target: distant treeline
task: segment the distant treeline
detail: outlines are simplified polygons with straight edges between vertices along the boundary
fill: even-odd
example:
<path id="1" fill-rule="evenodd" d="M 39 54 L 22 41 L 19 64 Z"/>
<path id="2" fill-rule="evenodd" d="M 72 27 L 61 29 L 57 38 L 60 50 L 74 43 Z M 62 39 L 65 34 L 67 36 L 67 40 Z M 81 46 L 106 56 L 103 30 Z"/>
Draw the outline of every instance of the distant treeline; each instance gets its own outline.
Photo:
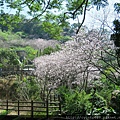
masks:
<path id="1" fill-rule="evenodd" d="M 59 26 L 59 25 L 50 23 L 46 21 L 42 21 L 37 19 L 36 21 L 36 19 L 32 20 L 30 19 L 26 19 L 26 17 L 22 15 L 20 16 L 15 15 L 6 13 L 6 14 L 4 13 L 2 14 L 0 14 L 0 28 L 2 32 L 5 31 L 9 31 L 9 30 L 15 33 L 17 33 L 23 38 L 39 38 L 48 39 L 65 40 L 70 39 L 69 35 L 70 36 L 72 36 L 74 33 L 74 29 L 76 26 L 76 24 L 71 25 L 67 25 L 67 27 L 66 28 Z"/>

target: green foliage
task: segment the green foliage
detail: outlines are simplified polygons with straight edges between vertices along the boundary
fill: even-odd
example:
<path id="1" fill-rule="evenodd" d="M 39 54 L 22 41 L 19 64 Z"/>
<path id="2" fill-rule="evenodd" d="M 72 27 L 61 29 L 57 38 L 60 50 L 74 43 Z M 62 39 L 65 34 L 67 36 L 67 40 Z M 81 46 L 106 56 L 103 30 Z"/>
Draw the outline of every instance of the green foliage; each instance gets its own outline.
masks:
<path id="1" fill-rule="evenodd" d="M 63 28 L 69 23 L 68 20 L 72 18 L 73 20 L 75 19 L 81 14 L 85 13 L 84 8 L 87 7 L 91 8 L 95 5 L 98 11 L 101 7 L 104 7 L 109 4 L 107 0 L 51 0 L 47 1 L 41 0 L 35 0 L 33 1 L 27 0 L 23 2 L 23 0 L 17 0 L 13 1 L 7 0 L 8 1 L 3 0 L 0 5 L 1 7 L 1 18 L 0 22 L 2 26 L 2 28 L 7 27 L 4 29 L 11 29 L 17 24 L 21 22 L 21 20 L 26 21 L 20 14 L 21 11 L 24 11 L 24 7 L 22 6 L 26 6 L 28 9 L 27 13 L 31 16 L 36 20 L 41 20 L 40 22 L 44 21 L 43 24 L 43 30 L 46 34 L 46 31 L 50 36 L 50 38 L 52 38 L 60 40 L 61 38 L 61 33 Z M 4 8 L 4 4 L 7 4 L 7 8 L 10 9 L 15 9 L 16 11 L 15 17 L 14 15 L 9 15 L 6 13 L 5 15 Z M 57 11 L 57 16 L 56 14 Z"/>
<path id="2" fill-rule="evenodd" d="M 58 51 L 61 50 L 61 46 L 60 45 L 56 45 L 54 49 L 54 51 Z"/>
<path id="3" fill-rule="evenodd" d="M 94 104 L 92 113 L 94 115 L 113 115 L 117 114 L 119 110 L 118 110 L 116 109 L 118 105 L 116 105 L 117 102 L 118 104 L 119 99 L 117 99 L 118 101 L 116 101 L 113 97 L 113 99 L 111 98 L 112 94 L 113 91 L 115 90 L 119 90 L 120 88 L 119 89 L 120 82 L 119 73 L 119 69 L 116 58 L 115 53 L 114 51 L 109 50 L 104 57 L 103 56 L 101 60 L 99 60 L 98 64 L 102 67 L 100 77 L 101 78 L 96 81 L 95 81 L 93 85 L 96 90 L 96 94 L 100 96 L 101 96 L 101 100 L 96 100 L 96 102 L 93 101 Z M 98 104 L 103 105 L 101 106 L 97 106 L 97 109 L 95 106 Z M 112 104 L 111 106 L 111 100 L 115 100 Z M 101 101 L 102 99 L 102 103 Z M 119 109 L 119 107 L 117 108 Z M 103 103 L 105 104 L 102 104 Z"/>
<path id="4" fill-rule="evenodd" d="M 42 51 L 42 55 L 48 54 L 48 55 L 52 53 L 53 51 L 54 53 L 54 49 L 52 47 L 48 47 L 46 48 Z"/>
<path id="5" fill-rule="evenodd" d="M 19 23 L 18 24 L 16 27 L 14 27 L 12 31 L 14 32 L 18 32 L 16 33 L 18 34 L 23 38 L 36 38 L 51 39 L 61 40 L 62 39 L 62 35 L 63 37 L 64 39 L 64 36 L 62 34 L 63 32 L 63 30 L 62 25 L 64 24 L 59 25 L 55 23 L 50 22 L 55 20 L 52 20 L 57 18 L 55 16 L 51 17 L 53 16 L 46 16 L 46 19 L 48 19 L 47 22 L 43 21 L 45 22 L 38 20 L 33 20 L 29 22 L 28 21 L 30 20 L 26 19 L 24 20 Z"/>
<path id="6" fill-rule="evenodd" d="M 18 23 L 22 20 L 21 16 L 20 16 L 17 14 L 14 15 L 6 13 L 4 13 L 4 12 L 0 14 L 0 28 L 2 31 L 6 31 L 11 30 L 18 25 Z"/>
<path id="7" fill-rule="evenodd" d="M 54 22 L 54 23 L 50 21 L 53 21 L 53 19 L 57 19 L 57 16 L 47 14 L 49 15 L 47 16 L 46 14 L 46 20 L 48 21 L 44 22 L 39 20 L 35 20 L 37 19 L 30 21 L 29 19 L 25 19 L 25 17 L 21 15 L 21 16 L 12 15 L 8 14 L 2 14 L 1 17 L 0 27 L 3 33 L 3 31 L 8 31 L 9 31 L 9 30 L 16 33 L 16 35 L 21 36 L 23 38 L 27 37 L 30 38 L 31 38 L 31 36 L 39 38 L 54 39 L 60 40 L 61 38 L 61 34 L 63 31 L 61 26 L 64 24 L 58 25 L 58 24 Z M 10 18 L 10 21 L 12 21 L 12 22 L 8 22 L 8 18 Z M 4 37 L 5 41 L 8 37 L 6 37 L 8 36 Z M 11 37 L 10 35 L 9 39 Z M 20 18 L 17 18 L 18 17 Z"/>
<path id="8" fill-rule="evenodd" d="M 103 71 L 107 74 L 110 74 L 111 72 L 115 72 L 114 68 L 112 67 L 108 67 Z"/>
<path id="9" fill-rule="evenodd" d="M 82 114 L 80 115 L 84 115 L 88 113 L 89 113 L 92 105 L 92 102 L 91 104 L 89 100 L 90 98 L 90 94 L 86 94 L 85 91 L 81 91 L 81 92 L 76 91 L 71 94 L 66 94 L 65 97 L 65 109 L 67 112 L 67 114 L 72 115 L 78 114 L 78 115 Z"/>
<path id="10" fill-rule="evenodd" d="M 65 111 L 67 115 L 85 115 L 90 112 L 91 106 L 92 108 L 92 103 L 90 102 L 91 96 L 92 95 L 88 94 L 84 91 L 79 92 L 78 90 L 70 90 L 64 87 L 62 87 L 59 89 L 59 93 L 63 102 L 62 102 L 64 107 L 64 111 Z"/>
<path id="11" fill-rule="evenodd" d="M 97 93 L 95 93 L 92 98 L 93 101 L 92 101 L 94 105 L 95 108 L 100 108 L 104 106 L 107 106 L 107 103 L 105 99 Z"/>
<path id="12" fill-rule="evenodd" d="M 8 111 L 4 110 L 0 113 L 1 116 L 3 115 L 7 115 L 8 113 Z M 0 118 L 1 118 L 1 117 L 0 117 Z"/>
<path id="13" fill-rule="evenodd" d="M 34 77 L 29 76 L 31 77 L 28 78 L 23 80 L 24 82 L 25 84 L 26 82 L 26 87 L 28 88 L 29 94 L 28 93 L 29 97 L 30 98 L 33 100 L 40 100 L 40 96 L 39 92 L 40 94 L 40 89 L 38 84 L 35 80 Z"/>
<path id="14" fill-rule="evenodd" d="M 72 0 L 74 1 L 68 0 L 67 3 L 67 7 L 68 11 L 73 11 L 77 8 L 78 8 L 81 3 L 82 5 L 83 0 Z M 77 12 L 77 14 L 82 14 L 83 10 L 83 5 Z"/>
<path id="15" fill-rule="evenodd" d="M 34 20 L 30 22 L 27 22 L 30 20 L 27 19 L 25 19 L 19 23 L 17 27 L 14 27 L 13 32 L 18 32 L 16 33 L 22 32 L 22 36 L 20 37 L 25 38 L 31 38 L 29 39 L 34 38 L 41 38 L 46 39 L 44 38 L 49 39 L 49 37 L 45 31 L 44 31 L 42 26 L 42 22 L 38 20 Z"/>
<path id="16" fill-rule="evenodd" d="M 96 109 L 95 107 L 92 113 L 92 115 L 106 116 L 109 115 L 114 115 L 115 113 L 114 109 L 111 107 L 109 108 L 105 106 L 103 107 L 98 108 Z"/>
<path id="17" fill-rule="evenodd" d="M 63 36 L 61 40 L 60 39 L 61 43 L 64 43 L 70 40 L 71 40 L 73 39 L 69 36 Z"/>
<path id="18" fill-rule="evenodd" d="M 42 49 L 44 50 L 40 52 L 39 56 L 44 55 L 49 55 L 54 52 L 61 50 L 61 47 L 58 45 L 56 45 L 55 48 L 49 46 L 49 47 Z"/>
<path id="19" fill-rule="evenodd" d="M 36 50 L 30 46 L 27 46 L 23 47 L 10 47 L 14 50 L 17 51 L 21 51 L 21 50 L 26 52 L 27 55 L 24 57 L 26 57 L 26 61 L 29 60 L 33 60 L 35 57 L 37 53 L 37 50 Z"/>
<path id="20" fill-rule="evenodd" d="M 76 19 L 78 15 L 83 14 L 84 8 L 87 0 L 52 0 L 48 1 L 42 0 L 33 1 L 29 0 L 25 1 L 21 0 L 11 1 L 7 0 L 6 3 L 8 3 L 8 8 L 13 8 L 17 10 L 16 15 L 3 14 L 5 13 L 1 9 L 0 20 L 0 28 L 2 32 L 0 30 L 0 39 L 6 41 L 20 38 L 19 36 L 25 37 L 28 35 L 38 35 L 38 37 L 52 38 L 65 41 L 69 40 L 69 36 L 63 36 L 63 30 L 65 31 L 63 28 L 69 25 L 67 21 L 70 18 Z M 94 87 L 97 89 L 95 93 L 91 92 L 89 94 L 84 91 L 80 91 L 76 90 L 68 89 L 64 87 L 59 88 L 58 92 L 62 100 L 63 110 L 69 115 L 81 114 L 86 115 L 108 115 L 113 113 L 117 111 L 114 107 L 114 109 L 109 106 L 110 99 L 111 93 L 114 89 L 120 90 L 119 85 L 120 78 L 118 76 L 116 80 L 116 78 L 114 77 L 116 70 L 108 64 L 112 63 L 115 64 L 115 58 L 107 56 L 105 61 L 100 61 L 100 64 L 102 64 L 103 70 L 100 72 L 104 72 L 98 82 L 94 81 Z M 40 88 L 34 77 L 29 77 L 27 78 L 23 76 L 23 81 L 20 81 L 20 83 L 15 83 L 14 85 L 17 95 L 21 99 L 27 99 L 40 100 L 40 95 L 39 97 Z M 19 57 L 14 50 L 23 50 L 27 52 L 26 62 L 28 59 L 33 60 L 38 51 L 29 46 L 27 46 L 23 48 L 20 47 L 11 49 L 0 49 L 0 66 L 7 65 L 14 65 L 19 64 Z M 111 36 L 115 43 L 116 47 L 120 47 L 120 23 L 118 19 L 113 22 L 114 26 L 114 32 Z M 96 6 L 97 10 L 108 5 L 108 0 L 91 0 L 87 3 L 87 7 Z M 32 22 L 28 22 L 28 20 L 23 17 L 19 17 L 19 13 L 22 9 L 22 5 L 27 6 L 29 9 L 28 13 L 37 19 Z M 60 46 L 56 46 L 56 48 L 49 47 L 44 49 L 41 53 L 41 55 L 50 54 L 55 51 L 60 50 Z M 118 93 L 115 100 L 116 106 L 115 107 L 119 106 L 120 102 L 120 96 Z M 114 7 L 118 14 L 120 10 L 120 4 L 116 3 Z M 62 10 L 65 11 L 57 15 L 51 10 L 58 10 L 58 11 Z M 116 51 L 118 59 L 120 56 L 120 51 L 118 48 Z M 81 24 L 74 24 L 73 28 L 75 29 Z M 0 6 L 3 6 L 5 2 L 0 0 Z M 14 34 L 11 32 L 4 32 L 10 30 L 18 33 Z M 70 34 L 75 31 L 70 29 L 69 35 Z M 41 17 L 40 21 L 36 21 Z M 40 16 L 44 15 L 43 18 Z M 65 30 L 69 30 L 69 28 Z M 64 1 L 64 6 L 63 4 Z"/>
<path id="21" fill-rule="evenodd" d="M 13 33 L 9 31 L 5 32 L 7 31 L 2 32 L 0 29 L 0 40 L 6 41 L 15 40 L 15 39 L 20 40 L 21 39 L 20 35 Z"/>
<path id="22" fill-rule="evenodd" d="M 1 67 L 5 66 L 14 65 L 21 65 L 19 66 L 26 64 L 30 64 L 32 60 L 36 57 L 37 53 L 38 50 L 36 50 L 33 48 L 29 46 L 25 46 L 27 47 L 17 47 L 5 48 L 1 48 L 0 51 L 0 65 Z M 21 52 L 21 51 L 25 52 L 23 56 L 23 53 L 19 54 L 16 52 Z M 25 60 L 21 61 L 21 58 Z"/>
<path id="23" fill-rule="evenodd" d="M 116 56 L 116 54 L 115 50 L 113 51 L 114 50 L 110 50 L 105 54 L 104 58 L 100 59 L 98 63 L 101 67 L 102 65 L 102 69 L 100 70 L 101 72 L 101 76 L 100 81 L 102 81 L 103 85 L 106 85 L 110 87 L 110 85 L 113 89 L 113 86 L 118 86 L 120 84 L 119 75 L 119 71 L 118 73 L 119 69 L 118 64 L 119 66 L 118 60 Z"/>
<path id="24" fill-rule="evenodd" d="M 18 58 L 19 60 L 19 58 L 14 50 L 10 49 L 5 49 L 7 48 L 4 49 L 0 49 L 0 62 L 1 66 L 5 66 L 9 65 L 7 66 L 12 65 L 18 65 L 19 63 Z"/>
<path id="25" fill-rule="evenodd" d="M 35 49 L 29 46 L 26 46 L 24 49 L 27 52 L 28 59 L 33 60 L 35 58 L 35 56 L 37 54 L 37 50 L 34 49 Z M 23 48 L 22 49 L 23 49 Z"/>
<path id="26" fill-rule="evenodd" d="M 31 76 L 27 76 L 29 77 L 23 77 L 23 81 L 18 82 L 16 89 L 16 95 L 18 99 L 23 100 L 33 100 L 40 101 L 41 100 L 40 95 L 40 87 L 36 80 L 36 78 Z"/>
<path id="27" fill-rule="evenodd" d="M 59 87 L 57 91 L 61 98 L 61 103 L 64 104 L 65 99 L 65 95 L 70 93 L 71 91 L 64 86 L 60 86 L 62 87 Z"/>
<path id="28" fill-rule="evenodd" d="M 90 115 L 101 115 L 99 116 L 104 115 L 108 116 L 106 115 L 112 115 L 116 112 L 115 111 L 112 107 L 109 106 L 110 101 L 110 97 L 109 100 L 109 103 L 107 100 L 108 96 L 109 98 L 110 96 L 110 91 L 104 91 L 105 90 L 103 89 L 100 90 L 104 90 L 102 91 L 98 91 L 100 92 L 95 91 L 91 91 L 91 99 L 90 100 L 92 104 L 91 110 L 89 114 Z M 109 94 L 107 97 L 106 94 L 109 93 Z"/>
<path id="29" fill-rule="evenodd" d="M 60 28 L 58 24 L 54 23 L 47 22 L 43 22 L 42 27 L 43 25 L 43 30 L 49 34 L 51 38 L 53 38 L 59 40 L 60 40 L 62 36 L 61 35 L 62 30 L 61 26 Z"/>
<path id="30" fill-rule="evenodd" d="M 26 38 L 28 36 L 23 32 L 16 32 L 15 35 L 17 35 L 21 37 L 22 38 Z M 14 40 L 14 39 L 13 38 L 13 40 Z"/>
<path id="31" fill-rule="evenodd" d="M 44 119 L 46 115 L 46 112 L 34 112 L 34 116 L 37 116 L 35 117 L 40 116 L 40 119 L 44 118 L 42 119 Z M 39 111 L 46 111 L 46 108 L 39 108 Z"/>
<path id="32" fill-rule="evenodd" d="M 61 98 L 61 102 L 63 110 L 64 111 L 66 115 L 112 115 L 116 113 L 115 109 L 112 108 L 109 103 L 110 103 L 112 90 L 104 87 L 105 88 L 101 88 L 101 90 L 97 91 L 95 91 L 91 90 L 90 93 L 86 93 L 85 91 L 78 91 L 78 89 L 75 90 L 66 88 L 65 86 L 60 86 L 58 90 L 58 94 L 59 94 Z"/>
<path id="33" fill-rule="evenodd" d="M 9 48 L 1 48 L 0 51 L 0 66 L 3 67 L 1 66 L 12 65 L 20 65 L 25 64 L 23 65 L 27 64 L 31 64 L 33 59 L 37 56 L 38 52 L 39 51 L 30 46 L 20 47 L 20 46 L 18 47 L 12 46 Z M 49 47 L 46 48 L 41 52 L 40 53 L 38 56 L 44 55 L 48 54 L 48 55 L 52 53 L 52 52 L 59 51 L 61 49 L 59 45 L 56 45 L 55 48 Z M 19 54 L 17 53 L 20 52 Z M 22 62 L 21 60 L 22 58 Z"/>
<path id="34" fill-rule="evenodd" d="M 101 91 L 104 91 L 104 88 L 106 90 L 104 93 L 108 94 L 109 93 L 105 93 L 108 91 L 109 92 L 113 91 L 114 89 L 118 89 L 119 87 L 119 77 L 117 81 L 116 80 L 117 84 L 116 85 L 113 81 L 116 81 L 113 79 L 114 80 L 112 81 L 108 79 L 108 77 L 107 79 L 105 75 L 101 75 L 100 82 L 101 80 L 101 86 L 102 84 L 101 89 Z M 105 94 L 101 94 L 103 95 Z"/>
<path id="35" fill-rule="evenodd" d="M 111 94 L 113 90 L 113 88 L 110 89 L 107 85 L 105 88 L 105 84 L 104 86 L 101 90 L 97 91 L 97 95 L 98 94 L 104 98 L 105 101 L 106 99 L 106 105 L 108 106 L 110 102 L 111 98 Z M 112 85 L 111 84 L 111 86 L 112 86 Z"/>

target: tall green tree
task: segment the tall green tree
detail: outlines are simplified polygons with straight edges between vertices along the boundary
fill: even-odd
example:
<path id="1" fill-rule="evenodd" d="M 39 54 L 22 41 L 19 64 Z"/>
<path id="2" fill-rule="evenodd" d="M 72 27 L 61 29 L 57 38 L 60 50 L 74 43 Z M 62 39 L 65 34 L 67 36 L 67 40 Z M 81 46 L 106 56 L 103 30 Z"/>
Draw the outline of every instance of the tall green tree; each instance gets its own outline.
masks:
<path id="1" fill-rule="evenodd" d="M 15 15 L 2 12 L 1 14 L 0 12 L 0 28 L 2 31 L 6 31 L 11 30 L 17 26 L 19 22 L 21 22 L 22 21 L 24 17 L 21 15 L 20 16 L 17 14 L 15 14 Z"/>
<path id="2" fill-rule="evenodd" d="M 116 52 L 118 64 L 119 68 L 120 66 L 120 20 L 119 19 L 115 19 L 113 22 L 114 27 L 113 32 L 113 34 L 111 34 L 111 39 L 113 40 L 116 47 Z M 114 5 L 115 11 L 118 13 L 116 14 L 120 14 L 120 3 L 115 3 Z"/>

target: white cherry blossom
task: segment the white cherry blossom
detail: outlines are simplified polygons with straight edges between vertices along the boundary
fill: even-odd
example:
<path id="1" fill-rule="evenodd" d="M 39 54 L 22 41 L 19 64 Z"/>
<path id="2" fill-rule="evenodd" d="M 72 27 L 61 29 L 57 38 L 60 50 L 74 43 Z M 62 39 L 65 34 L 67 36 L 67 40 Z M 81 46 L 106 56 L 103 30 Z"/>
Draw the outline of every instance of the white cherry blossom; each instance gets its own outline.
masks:
<path id="1" fill-rule="evenodd" d="M 65 43 L 62 47 L 62 50 L 51 54 L 52 55 L 47 55 L 39 57 L 34 60 L 34 63 L 36 67 L 35 75 L 37 75 L 40 81 L 40 82 L 45 83 L 46 87 L 53 88 L 54 86 L 54 88 L 60 85 L 65 85 L 70 87 L 71 89 L 72 85 L 72 84 L 76 84 L 80 86 L 84 85 L 82 84 L 84 83 L 88 84 L 95 79 L 99 79 L 100 75 L 100 69 L 98 69 L 98 61 L 101 57 L 101 50 L 104 54 L 105 50 L 108 50 L 114 47 L 113 43 L 109 43 L 112 42 L 108 40 L 105 42 L 102 40 L 106 39 L 105 36 L 100 36 L 98 32 L 94 30 L 86 34 L 84 31 L 80 31 L 78 35 L 74 37 L 74 40 L 69 41 Z"/>

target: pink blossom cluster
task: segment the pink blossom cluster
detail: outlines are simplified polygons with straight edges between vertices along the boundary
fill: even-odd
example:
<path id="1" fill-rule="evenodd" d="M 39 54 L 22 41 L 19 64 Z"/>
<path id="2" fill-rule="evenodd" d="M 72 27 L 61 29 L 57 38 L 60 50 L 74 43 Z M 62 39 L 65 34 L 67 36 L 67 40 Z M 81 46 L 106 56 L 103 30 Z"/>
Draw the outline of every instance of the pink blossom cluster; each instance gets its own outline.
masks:
<path id="1" fill-rule="evenodd" d="M 42 39 L 38 38 L 40 39 L 28 40 L 27 40 L 25 44 L 28 45 L 29 45 L 37 49 L 39 49 L 44 50 L 42 49 L 46 48 L 50 46 L 54 48 L 58 43 L 59 45 L 59 42 L 55 40 L 48 40 Z"/>
<path id="2" fill-rule="evenodd" d="M 101 50 L 104 54 L 104 52 L 108 50 L 108 51 L 114 47 L 113 43 L 111 43 L 111 41 L 105 39 L 108 39 L 104 36 L 106 35 L 98 35 L 100 34 L 96 31 L 94 30 L 86 34 L 84 31 L 80 31 L 79 34 L 74 37 L 74 40 L 71 40 L 62 45 L 62 50 L 56 52 L 49 55 L 42 56 L 34 59 L 34 63 L 36 67 L 35 75 L 37 75 L 39 79 L 39 82 L 45 85 L 49 88 L 54 88 L 60 85 L 65 85 L 71 87 L 76 84 L 79 85 L 84 85 L 85 83 L 87 84 L 95 80 L 95 79 L 99 79 L 100 75 L 100 71 L 96 65 L 97 65 L 99 60 L 101 57 Z"/>

